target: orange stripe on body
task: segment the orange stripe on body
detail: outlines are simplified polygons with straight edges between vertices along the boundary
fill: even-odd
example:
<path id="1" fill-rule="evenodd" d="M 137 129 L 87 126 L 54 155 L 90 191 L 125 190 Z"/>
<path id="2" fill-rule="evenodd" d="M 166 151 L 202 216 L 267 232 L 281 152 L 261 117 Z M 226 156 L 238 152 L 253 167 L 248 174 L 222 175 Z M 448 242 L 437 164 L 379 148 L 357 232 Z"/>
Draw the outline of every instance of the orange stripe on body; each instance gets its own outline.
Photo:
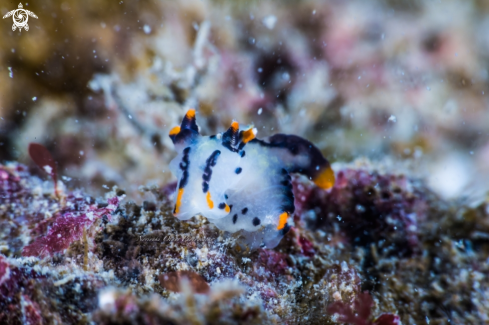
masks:
<path id="1" fill-rule="evenodd" d="M 212 201 L 210 192 L 208 191 L 206 195 L 206 197 L 207 203 L 210 209 L 213 209 L 214 205 L 213 201 Z"/>
<path id="2" fill-rule="evenodd" d="M 175 215 L 179 214 L 180 210 L 181 202 L 184 191 L 183 187 L 178 190 L 178 193 L 175 207 L 174 211 L 174 215 Z"/>
<path id="3" fill-rule="evenodd" d="M 230 212 L 230 208 L 229 205 L 226 204 L 225 209 L 226 213 L 229 213 Z"/>
<path id="4" fill-rule="evenodd" d="M 280 230 L 284 228 L 287 222 L 289 215 L 287 212 L 283 212 L 279 217 L 279 222 L 277 226 L 277 230 Z"/>

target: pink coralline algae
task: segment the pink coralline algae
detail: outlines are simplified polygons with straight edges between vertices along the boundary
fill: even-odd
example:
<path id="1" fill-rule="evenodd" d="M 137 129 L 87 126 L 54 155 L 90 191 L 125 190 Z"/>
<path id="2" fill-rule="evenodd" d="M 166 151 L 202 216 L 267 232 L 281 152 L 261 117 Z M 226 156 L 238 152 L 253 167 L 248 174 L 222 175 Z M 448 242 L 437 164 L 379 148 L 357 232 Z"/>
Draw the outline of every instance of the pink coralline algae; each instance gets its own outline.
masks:
<path id="1" fill-rule="evenodd" d="M 113 197 L 108 200 L 108 206 L 99 208 L 96 204 L 86 204 L 81 206 L 73 205 L 65 211 L 61 212 L 59 216 L 55 216 L 51 227 L 46 235 L 38 238 L 33 243 L 23 248 L 22 256 L 43 256 L 50 255 L 68 248 L 72 242 L 78 240 L 82 237 L 84 229 L 91 226 L 96 220 L 106 216 L 110 220 L 111 213 L 116 209 L 120 201 L 119 197 Z M 77 197 L 71 196 L 69 199 L 76 201 Z"/>
<path id="2" fill-rule="evenodd" d="M 339 314 L 338 321 L 355 325 L 398 325 L 400 320 L 399 316 L 390 314 L 384 314 L 373 321 L 370 320 L 371 312 L 373 305 L 373 299 L 369 293 L 365 292 L 358 295 L 353 304 L 353 308 L 348 304 L 341 302 L 335 302 L 328 307 L 328 312 L 332 314 Z"/>
<path id="3" fill-rule="evenodd" d="M 25 256 L 38 256 L 42 257 L 56 253 L 68 248 L 70 244 L 82 237 L 84 231 L 94 224 L 98 220 L 106 216 L 109 221 L 112 213 L 117 209 L 122 196 L 108 198 L 107 203 L 102 206 L 89 197 L 78 191 L 66 194 L 59 190 L 56 197 L 52 196 L 52 191 L 47 192 L 45 184 L 42 180 L 29 174 L 26 166 L 18 164 L 0 166 L 0 199 L 1 207 L 0 212 L 3 217 L 0 221 L 0 226 L 4 231 L 5 239 L 9 240 L 13 254 L 21 254 Z M 32 241 L 26 247 L 24 241 Z M 26 235 L 30 236 L 25 240 Z"/>
<path id="4" fill-rule="evenodd" d="M 56 281 L 60 274 L 53 270 L 48 270 L 44 267 L 34 266 L 29 266 L 20 259 L 10 259 L 0 253 L 0 324 L 54 324 L 81 323 L 85 318 L 84 314 L 95 309 L 97 305 L 97 298 L 96 293 L 104 285 L 104 281 L 97 275 L 89 274 L 76 278 L 72 275 L 66 276 L 71 282 L 63 282 L 62 286 Z"/>
<path id="5" fill-rule="evenodd" d="M 33 287 L 34 280 L 42 277 L 32 269 L 22 268 L 12 265 L 8 261 L 4 256 L 0 254 L 0 323 L 4 323 L 8 317 L 12 310 L 19 302 L 19 290 L 21 287 L 23 293 L 20 297 L 20 302 L 23 308 L 22 309 L 23 317 L 28 324 L 41 324 L 41 319 L 40 310 L 38 304 L 32 301 L 29 297 L 33 292 L 34 288 Z"/>
<path id="6" fill-rule="evenodd" d="M 14 169 L 16 174 L 12 173 L 13 172 L 4 166 L 0 166 L 0 199 L 3 201 L 9 200 L 16 197 L 21 194 L 22 188 L 23 188 L 21 184 L 22 175 L 27 176 L 27 171 L 26 167 L 21 165 L 17 165 Z"/>
<path id="7" fill-rule="evenodd" d="M 267 271 L 277 275 L 282 275 L 286 273 L 286 269 L 290 266 L 287 263 L 287 256 L 286 254 L 274 251 L 275 250 L 260 249 L 258 253 L 257 266 L 263 266 Z"/>
<path id="8" fill-rule="evenodd" d="M 39 325 L 43 324 L 43 321 L 40 309 L 38 304 L 30 299 L 30 297 L 26 295 L 22 295 L 21 306 L 23 307 L 24 313 L 24 323 L 30 325 L 35 325 L 39 324 Z"/>
<path id="9" fill-rule="evenodd" d="M 344 169 L 337 173 L 337 181 L 330 193 L 296 181 L 294 185 L 297 211 L 296 220 L 302 214 L 304 220 L 311 229 L 323 229 L 335 234 L 334 228 L 341 230 L 339 235 L 352 246 L 368 247 L 372 244 L 376 244 L 381 252 L 387 256 L 395 255 L 404 256 L 409 256 L 418 251 L 418 236 L 417 227 L 418 223 L 426 218 L 427 202 L 413 182 L 402 175 L 382 175 L 376 172 L 370 172 L 363 170 Z M 313 218 L 308 217 L 307 211 L 314 211 L 315 215 Z"/>

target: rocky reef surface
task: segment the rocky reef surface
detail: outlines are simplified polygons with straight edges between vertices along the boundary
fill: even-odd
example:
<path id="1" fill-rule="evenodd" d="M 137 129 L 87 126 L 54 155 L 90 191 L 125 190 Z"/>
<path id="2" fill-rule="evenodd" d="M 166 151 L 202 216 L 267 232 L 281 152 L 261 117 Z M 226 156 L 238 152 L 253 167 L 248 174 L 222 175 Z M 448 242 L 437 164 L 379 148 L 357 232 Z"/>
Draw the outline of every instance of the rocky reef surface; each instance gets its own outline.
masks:
<path id="1" fill-rule="evenodd" d="M 173 218 L 170 197 L 175 186 L 174 182 L 166 188 L 142 187 L 140 191 L 152 193 L 153 199 L 138 206 L 117 187 L 105 194 L 105 199 L 94 200 L 87 193 L 61 188 L 56 196 L 50 183 L 29 174 L 25 166 L 13 163 L 0 167 L 1 220 L 0 291 L 1 321 L 13 324 L 71 323 L 222 324 L 304 323 L 317 324 L 410 324 L 426 322 L 433 324 L 479 324 L 487 321 L 488 291 L 488 265 L 489 203 L 485 202 L 476 208 L 456 206 L 441 199 L 425 187 L 423 183 L 400 174 L 377 172 L 367 162 L 339 168 L 337 185 L 329 192 L 319 189 L 304 178 L 293 179 L 297 210 L 293 227 L 278 247 L 272 250 L 241 251 L 232 234 L 221 232 L 203 217 L 195 217 L 186 223 Z"/>

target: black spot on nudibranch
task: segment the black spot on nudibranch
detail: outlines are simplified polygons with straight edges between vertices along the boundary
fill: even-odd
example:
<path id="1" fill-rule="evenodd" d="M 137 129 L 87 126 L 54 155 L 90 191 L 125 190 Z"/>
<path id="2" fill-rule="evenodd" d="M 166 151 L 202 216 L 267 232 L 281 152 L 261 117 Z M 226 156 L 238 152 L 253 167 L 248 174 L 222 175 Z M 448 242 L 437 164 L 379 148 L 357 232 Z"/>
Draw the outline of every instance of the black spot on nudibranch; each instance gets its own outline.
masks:
<path id="1" fill-rule="evenodd" d="M 252 222 L 254 226 L 259 226 L 261 222 L 261 220 L 257 217 L 255 217 Z"/>
<path id="2" fill-rule="evenodd" d="M 245 151 L 240 151 L 240 153 L 239 153 L 241 157 L 244 157 L 245 155 Z"/>
<path id="3" fill-rule="evenodd" d="M 183 172 L 179 185 L 180 189 L 185 187 L 188 182 L 188 175 L 189 177 L 188 168 L 190 163 L 189 158 L 190 147 L 188 147 L 183 150 L 183 157 L 181 162 L 179 166 L 180 168 Z"/>
<path id="4" fill-rule="evenodd" d="M 212 172 L 212 168 L 216 165 L 218 157 L 220 156 L 221 152 L 222 151 L 216 150 L 209 156 L 209 157 L 206 161 L 206 166 L 204 170 L 202 187 L 204 193 L 207 193 L 209 189 L 209 181 L 211 180 Z"/>
<path id="5" fill-rule="evenodd" d="M 226 200 L 228 199 L 228 195 L 226 193 L 224 196 Z"/>
<path id="6" fill-rule="evenodd" d="M 239 215 L 235 214 L 232 219 L 234 225 L 235 224 L 236 224 L 238 216 Z"/>
<path id="7" fill-rule="evenodd" d="M 226 206 L 226 204 L 224 203 L 220 203 L 218 206 L 219 209 L 224 209 Z"/>
<path id="8" fill-rule="evenodd" d="M 243 216 L 244 215 L 248 212 L 248 208 L 246 207 L 244 208 L 243 208 L 241 212 L 242 212 Z"/>
<path id="9" fill-rule="evenodd" d="M 239 168 L 236 168 L 235 172 L 236 174 L 240 174 L 242 172 L 242 168 L 241 167 L 237 167 Z"/>

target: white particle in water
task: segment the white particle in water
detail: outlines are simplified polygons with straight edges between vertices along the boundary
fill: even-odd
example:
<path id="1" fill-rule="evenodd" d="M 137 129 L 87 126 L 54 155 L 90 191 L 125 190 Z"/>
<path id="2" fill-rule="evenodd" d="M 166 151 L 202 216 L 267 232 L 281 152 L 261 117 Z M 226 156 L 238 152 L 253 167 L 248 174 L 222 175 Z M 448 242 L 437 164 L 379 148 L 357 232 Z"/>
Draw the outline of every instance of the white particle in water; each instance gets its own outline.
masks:
<path id="1" fill-rule="evenodd" d="M 277 21 L 277 17 L 273 15 L 268 15 L 270 16 L 265 17 L 262 22 L 268 29 L 272 30 L 274 27 Z"/>
<path id="2" fill-rule="evenodd" d="M 37 99 L 37 97 L 32 97 L 32 101 L 36 101 Z"/>
<path id="3" fill-rule="evenodd" d="M 257 115 L 261 115 L 263 110 L 262 108 L 259 108 L 257 113 L 259 114 Z"/>
<path id="4" fill-rule="evenodd" d="M 143 32 L 144 30 L 145 34 L 149 34 L 151 31 L 151 27 L 148 25 L 144 25 L 143 28 Z"/>

